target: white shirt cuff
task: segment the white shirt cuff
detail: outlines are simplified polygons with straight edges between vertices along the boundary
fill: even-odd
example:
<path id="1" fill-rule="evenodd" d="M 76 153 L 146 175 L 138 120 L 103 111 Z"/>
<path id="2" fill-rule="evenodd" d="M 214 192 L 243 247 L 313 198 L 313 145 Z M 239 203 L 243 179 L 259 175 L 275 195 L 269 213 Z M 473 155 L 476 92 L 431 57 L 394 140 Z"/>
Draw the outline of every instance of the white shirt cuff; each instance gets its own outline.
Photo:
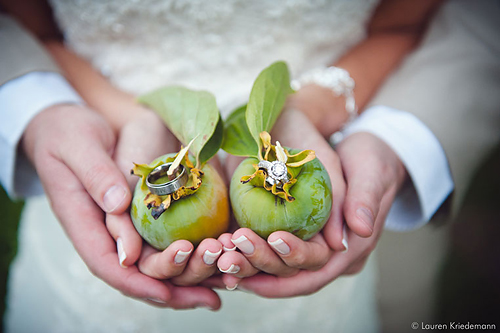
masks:
<path id="1" fill-rule="evenodd" d="M 419 119 L 410 113 L 383 106 L 375 106 L 366 110 L 352 123 L 345 128 L 344 137 L 359 132 L 368 132 L 383 140 L 398 156 L 406 168 L 411 180 L 405 184 L 396 197 L 388 215 L 385 225 L 387 229 L 395 231 L 407 231 L 415 229 L 427 223 L 445 200 L 453 192 L 454 185 L 444 150 L 435 136 Z"/>
<path id="2" fill-rule="evenodd" d="M 43 190 L 34 169 L 24 155 L 18 152 L 18 144 L 26 127 L 33 117 L 41 111 L 53 105 L 64 103 L 82 103 L 82 100 L 69 84 L 60 74 L 52 72 L 32 72 L 10 81 L 0 87 L 0 131 L 0 181 L 10 197 L 14 198 L 22 196 L 41 194 Z"/>

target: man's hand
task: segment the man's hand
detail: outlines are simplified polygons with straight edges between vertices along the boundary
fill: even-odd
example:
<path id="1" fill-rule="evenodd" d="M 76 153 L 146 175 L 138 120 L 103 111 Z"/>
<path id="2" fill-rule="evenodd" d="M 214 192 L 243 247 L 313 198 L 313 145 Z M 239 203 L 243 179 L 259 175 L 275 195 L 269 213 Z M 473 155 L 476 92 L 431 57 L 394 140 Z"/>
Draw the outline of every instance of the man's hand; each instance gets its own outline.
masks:
<path id="1" fill-rule="evenodd" d="M 345 239 L 348 248 L 347 252 L 333 251 L 324 266 L 318 270 L 301 270 L 296 275 L 288 277 L 260 273 L 251 277 L 247 277 L 242 280 L 224 276 L 224 284 L 231 289 L 237 284 L 239 288 L 245 289 L 266 297 L 289 297 L 314 293 L 341 275 L 356 273 L 361 270 L 368 257 L 375 247 L 383 228 L 384 222 L 396 194 L 406 177 L 406 172 L 402 164 L 393 151 L 384 143 L 372 135 L 360 132 L 349 137 L 340 144 L 337 150 L 342 166 L 347 184 L 347 193 L 345 197 L 345 202 L 339 210 L 343 214 L 348 226 Z M 338 247 L 339 238 L 342 234 L 336 224 L 329 221 L 321 233 L 332 248 Z M 289 120 L 296 119 L 300 120 L 303 116 L 297 114 Z M 313 136 L 307 135 L 304 144 L 312 144 L 306 141 Z M 301 125 L 307 122 L 302 118 Z M 325 166 L 329 164 L 321 159 Z M 269 238 L 272 243 L 272 234 Z M 212 283 L 218 283 L 215 279 Z"/>
<path id="2" fill-rule="evenodd" d="M 278 231 L 271 234 L 266 241 L 262 239 L 249 229 L 239 229 L 231 235 L 225 234 L 218 239 L 226 248 L 233 248 L 237 246 L 242 252 L 229 251 L 223 254 L 218 262 L 219 270 L 229 273 L 223 276 L 224 284 L 230 289 L 234 288 L 241 278 L 248 277 L 262 272 L 277 276 L 287 277 L 297 274 L 301 269 L 310 271 L 321 269 L 329 260 L 334 251 L 346 250 L 343 244 L 343 221 L 342 210 L 346 188 L 339 158 L 329 145 L 305 116 L 301 112 L 293 110 L 285 110 L 274 126 L 273 137 L 277 139 L 284 145 L 299 149 L 314 149 L 317 157 L 322 162 L 329 174 L 332 185 L 333 204 L 332 213 L 323 230 L 309 241 L 303 241 L 289 232 Z M 236 167 L 236 163 L 230 159 L 227 165 L 229 175 Z M 238 267 L 236 273 L 234 267 Z"/>
<path id="3" fill-rule="evenodd" d="M 124 224 L 124 233 L 120 234 L 122 227 L 118 220 L 125 215 L 131 199 L 131 193 L 126 179 L 112 158 L 115 145 L 115 138 L 108 124 L 96 113 L 83 106 L 69 105 L 57 105 L 42 111 L 28 125 L 23 138 L 23 148 L 37 170 L 53 209 L 65 231 L 91 272 L 126 295 L 144 300 L 156 305 L 177 308 L 189 308 L 203 306 L 215 309 L 220 307 L 220 301 L 216 293 L 205 287 L 176 287 L 169 283 L 152 278 L 140 272 L 136 266 L 131 266 L 126 269 L 120 266 L 117 254 L 117 245 L 108 231 L 104 222 L 106 212 L 108 217 L 108 228 L 124 238 L 118 245 L 123 247 L 126 239 L 136 237 L 129 225 Z M 141 245 L 136 242 L 136 249 L 129 252 L 133 253 Z M 109 221 L 116 217 L 115 224 Z"/>
<path id="4" fill-rule="evenodd" d="M 193 244 L 185 240 L 179 240 L 173 243 L 163 251 L 158 251 L 144 243 L 132 224 L 129 213 L 119 215 L 107 215 L 106 222 L 111 234 L 116 240 L 120 239 L 122 246 L 121 250 L 122 266 L 128 266 L 136 263 L 141 272 L 151 277 L 163 280 L 167 279 L 174 284 L 184 286 L 197 284 L 214 274 L 217 270 L 216 261 L 222 250 L 222 245 L 215 239 L 204 239 L 195 250 Z M 119 167 L 127 177 L 131 189 L 133 190 L 139 178 L 129 174 L 134 163 L 149 163 L 156 158 L 165 154 L 177 152 L 180 148 L 178 141 L 168 130 L 159 116 L 149 110 L 136 106 L 137 110 L 136 116 L 130 120 L 121 128 L 114 158 Z"/>

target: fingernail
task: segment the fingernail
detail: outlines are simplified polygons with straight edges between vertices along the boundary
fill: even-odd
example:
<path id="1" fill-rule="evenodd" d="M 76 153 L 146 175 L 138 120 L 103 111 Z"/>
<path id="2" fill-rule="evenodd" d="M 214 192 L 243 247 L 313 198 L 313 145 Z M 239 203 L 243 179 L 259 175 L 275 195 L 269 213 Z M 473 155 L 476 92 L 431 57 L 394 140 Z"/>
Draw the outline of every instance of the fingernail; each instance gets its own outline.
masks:
<path id="1" fill-rule="evenodd" d="M 228 291 L 232 291 L 235 290 L 238 286 L 238 284 L 235 284 L 235 285 L 231 287 L 227 285 L 226 284 L 226 288 Z"/>
<path id="2" fill-rule="evenodd" d="M 184 262 L 188 257 L 192 251 L 192 250 L 186 252 L 184 251 L 178 250 L 174 258 L 174 262 L 177 264 L 180 264 Z"/>
<path id="3" fill-rule="evenodd" d="M 113 212 L 123 201 L 127 193 L 123 187 L 119 185 L 115 185 L 108 189 L 103 198 L 104 209 L 109 213 Z"/>
<path id="4" fill-rule="evenodd" d="M 119 237 L 116 242 L 117 244 L 117 251 L 119 259 L 119 263 L 121 267 L 126 268 L 128 268 L 129 267 L 123 264 L 127 257 L 123 247 L 123 242 L 121 238 Z"/>
<path id="5" fill-rule="evenodd" d="M 346 253 L 348 250 L 347 233 L 347 228 L 345 224 L 343 226 L 343 234 L 342 243 L 345 248 L 345 250 L 341 252 Z"/>
<path id="6" fill-rule="evenodd" d="M 206 250 L 203 256 L 203 261 L 204 261 L 206 265 L 212 265 L 220 255 L 222 253 L 222 249 L 214 253 L 208 250 Z"/>
<path id="7" fill-rule="evenodd" d="M 220 271 L 224 273 L 235 274 L 239 272 L 240 271 L 240 267 L 237 265 L 231 264 L 231 266 L 226 270 L 222 270 L 224 269 L 219 268 Z"/>
<path id="8" fill-rule="evenodd" d="M 146 298 L 146 300 L 157 303 L 162 304 L 166 304 L 168 303 L 164 301 L 159 299 L 151 298 Z"/>
<path id="9" fill-rule="evenodd" d="M 270 245 L 279 253 L 283 255 L 286 255 L 290 253 L 290 248 L 287 243 L 286 243 L 280 238 L 278 238 L 278 239 L 272 242 L 269 242 Z"/>
<path id="10" fill-rule="evenodd" d="M 373 231 L 374 221 L 373 215 L 371 211 L 368 209 L 363 207 L 356 209 L 356 214 L 359 219 L 372 231 Z"/>
<path id="11" fill-rule="evenodd" d="M 236 246 L 232 247 L 233 248 L 228 248 L 224 246 L 223 247 L 224 252 L 234 251 L 236 250 Z"/>
<path id="12" fill-rule="evenodd" d="M 235 240 L 231 239 L 232 243 L 238 247 L 244 254 L 251 254 L 254 252 L 255 248 L 253 244 L 248 240 L 248 238 L 243 235 L 241 236 Z"/>

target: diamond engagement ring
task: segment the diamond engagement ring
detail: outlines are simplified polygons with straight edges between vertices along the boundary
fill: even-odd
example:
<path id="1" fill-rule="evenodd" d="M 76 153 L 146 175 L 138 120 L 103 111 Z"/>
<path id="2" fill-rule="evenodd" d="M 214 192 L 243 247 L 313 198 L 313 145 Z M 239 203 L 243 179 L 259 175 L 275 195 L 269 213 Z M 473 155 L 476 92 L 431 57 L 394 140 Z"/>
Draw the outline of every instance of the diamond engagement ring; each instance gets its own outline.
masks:
<path id="1" fill-rule="evenodd" d="M 287 167 L 285 163 L 277 160 L 272 162 L 266 161 L 264 160 L 259 162 L 258 167 L 266 170 L 268 176 L 265 180 L 271 185 L 283 183 L 283 184 L 289 182 L 288 176 L 288 172 Z"/>
<path id="2" fill-rule="evenodd" d="M 167 181 L 163 183 L 153 183 L 163 177 L 168 177 L 167 172 L 172 163 L 167 163 L 162 165 L 161 165 L 152 170 L 146 178 L 146 184 L 151 193 L 158 195 L 167 195 L 173 193 L 179 189 L 187 183 L 188 177 L 185 167 L 183 165 L 179 165 L 178 169 L 174 174 L 175 178 Z"/>

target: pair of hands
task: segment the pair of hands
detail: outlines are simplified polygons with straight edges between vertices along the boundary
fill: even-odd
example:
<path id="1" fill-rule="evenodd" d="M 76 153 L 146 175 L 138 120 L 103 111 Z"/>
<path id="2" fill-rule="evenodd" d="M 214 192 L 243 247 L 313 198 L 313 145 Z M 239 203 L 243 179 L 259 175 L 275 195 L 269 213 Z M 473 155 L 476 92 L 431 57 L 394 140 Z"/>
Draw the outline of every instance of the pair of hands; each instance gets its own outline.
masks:
<path id="1" fill-rule="evenodd" d="M 375 245 L 396 192 L 404 177 L 404 169 L 395 154 L 384 144 L 369 134 L 356 134 L 345 140 L 335 153 L 302 113 L 295 111 L 284 112 L 275 127 L 274 136 L 290 147 L 314 149 L 330 174 L 334 195 L 333 214 L 322 232 L 306 243 L 286 232 L 276 232 L 270 236 L 267 243 L 250 230 L 241 228 L 233 234 L 224 234 L 218 239 L 205 239 L 196 249 L 187 241 L 176 241 L 163 252 L 159 252 L 146 245 L 134 229 L 127 211 L 131 198 L 131 189 L 137 180 L 131 177 L 127 178 L 132 161 L 149 161 L 165 153 L 178 150 L 176 140 L 152 112 L 141 112 L 121 129 L 117 141 L 112 130 L 98 114 L 82 106 L 60 105 L 48 109 L 36 116 L 26 129 L 23 146 L 38 172 L 57 217 L 80 255 L 92 273 L 128 296 L 141 299 L 155 305 L 177 308 L 207 307 L 213 309 L 220 308 L 220 299 L 211 287 L 242 288 L 267 297 L 284 297 L 313 293 L 340 275 L 359 271 Z M 235 160 L 229 159 L 227 165 L 228 175 L 236 167 Z M 228 274 L 216 276 L 217 267 Z M 235 248 L 236 243 L 242 252 L 222 250 Z M 343 231 L 344 217 L 348 227 L 345 237 Z M 342 253 L 346 239 L 350 250 Z"/>
<path id="2" fill-rule="evenodd" d="M 300 149 L 313 149 L 329 173 L 332 184 L 333 198 L 332 214 L 321 232 L 307 242 L 301 240 L 290 233 L 279 231 L 270 235 L 266 242 L 249 229 L 239 229 L 228 239 L 221 237 L 224 246 L 229 247 L 231 242 L 237 244 L 241 252 L 224 252 L 217 263 L 222 270 L 237 264 L 240 269 L 236 274 L 226 274 L 222 276 L 223 284 L 230 289 L 237 288 L 250 291 L 265 297 L 286 297 L 310 294 L 317 291 L 341 275 L 357 273 L 362 269 L 368 257 L 375 247 L 384 225 L 385 220 L 396 194 L 406 177 L 406 171 L 398 158 L 388 146 L 372 135 L 364 133 L 355 134 L 347 138 L 334 151 L 303 113 L 289 108 L 280 117 L 274 127 L 272 137 L 278 139 L 285 145 Z M 226 164 L 227 174 L 231 174 L 239 162 L 237 158 L 230 158 Z M 221 287 L 220 281 L 213 284 Z"/>

